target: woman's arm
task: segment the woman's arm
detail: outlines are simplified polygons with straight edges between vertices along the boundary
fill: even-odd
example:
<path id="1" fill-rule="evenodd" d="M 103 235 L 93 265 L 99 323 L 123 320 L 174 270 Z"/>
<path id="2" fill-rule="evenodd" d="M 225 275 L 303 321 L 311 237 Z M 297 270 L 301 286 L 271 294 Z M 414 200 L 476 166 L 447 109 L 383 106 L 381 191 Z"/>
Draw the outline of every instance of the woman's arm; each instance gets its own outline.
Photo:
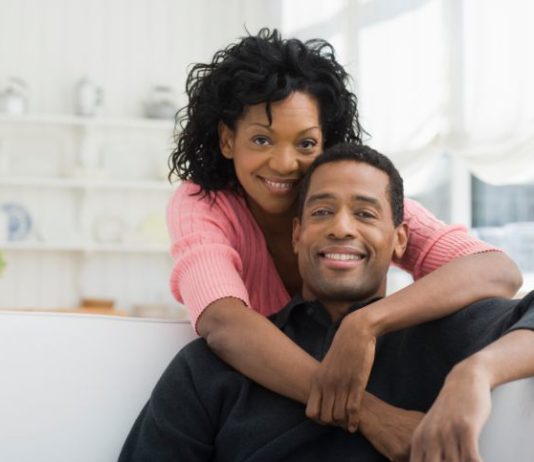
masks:
<path id="1" fill-rule="evenodd" d="M 317 371 L 320 363 L 300 348 L 267 319 L 248 308 L 236 298 L 225 298 L 212 303 L 201 315 L 197 324 L 199 332 L 207 341 L 212 350 L 222 359 L 243 374 L 266 388 L 305 404 L 309 395 L 312 378 Z M 401 460 L 401 456 L 407 456 L 413 432 L 423 417 L 423 413 L 396 408 L 384 402 L 370 393 L 364 392 L 362 398 L 362 408 L 360 424 L 361 432 L 377 450 L 392 460 Z M 340 420 L 336 423 L 346 428 L 346 423 Z"/>
<path id="2" fill-rule="evenodd" d="M 513 296 L 521 286 L 522 278 L 520 271 L 512 260 L 502 252 L 486 252 L 457 258 L 397 292 L 354 313 L 360 322 L 368 323 L 377 336 L 449 315 L 461 308 L 484 298 Z"/>
<path id="3" fill-rule="evenodd" d="M 223 360 L 243 374 L 266 388 L 302 403 L 307 401 L 310 388 L 311 378 L 316 371 L 319 363 L 291 340 L 266 318 L 247 307 L 239 299 L 228 297 L 213 302 L 204 310 L 197 322 L 197 328 L 200 335 L 205 338 L 210 348 Z"/>

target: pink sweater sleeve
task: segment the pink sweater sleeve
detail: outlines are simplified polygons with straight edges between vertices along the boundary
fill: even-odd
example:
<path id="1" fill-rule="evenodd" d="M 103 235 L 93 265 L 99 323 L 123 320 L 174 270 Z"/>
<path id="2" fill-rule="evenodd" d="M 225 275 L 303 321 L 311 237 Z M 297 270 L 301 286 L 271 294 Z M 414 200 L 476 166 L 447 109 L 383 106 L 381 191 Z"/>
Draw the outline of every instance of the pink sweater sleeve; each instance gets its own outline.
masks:
<path id="1" fill-rule="evenodd" d="M 500 249 L 472 237 L 463 225 L 447 225 L 438 219 L 418 203 L 406 198 L 405 203 L 404 219 L 409 231 L 409 237 L 407 249 L 402 259 L 396 262 L 400 267 L 411 273 L 415 280 L 420 278 L 458 257 L 491 251 L 500 251 Z"/>
<path id="2" fill-rule="evenodd" d="M 195 185 L 183 183 L 170 199 L 167 210 L 167 221 L 171 242 L 171 252 L 174 262 L 170 280 L 171 290 L 177 300 L 185 304 L 189 312 L 192 324 L 196 327 L 199 316 L 206 307 L 215 300 L 227 297 L 235 297 L 250 305 L 247 291 L 242 278 L 242 261 L 232 242 L 233 231 L 226 212 L 232 212 L 200 195 L 190 195 L 197 190 Z"/>

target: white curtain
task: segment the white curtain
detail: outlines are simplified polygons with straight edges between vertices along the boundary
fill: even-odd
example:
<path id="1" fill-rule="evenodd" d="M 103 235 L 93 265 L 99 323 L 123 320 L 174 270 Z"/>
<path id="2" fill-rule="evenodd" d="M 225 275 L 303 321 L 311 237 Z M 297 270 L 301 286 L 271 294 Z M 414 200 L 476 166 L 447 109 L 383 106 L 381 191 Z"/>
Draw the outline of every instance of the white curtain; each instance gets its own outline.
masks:
<path id="1" fill-rule="evenodd" d="M 356 91 L 360 100 L 361 122 L 371 136 L 366 142 L 392 158 L 404 177 L 408 195 L 416 195 L 428 186 L 427 179 L 439 173 L 436 169 L 440 156 L 440 140 L 446 128 L 446 121 L 443 116 L 447 96 L 445 30 L 443 23 L 443 0 L 412 0 L 397 2 L 376 0 L 372 1 L 349 2 L 348 12 L 351 22 L 346 34 L 348 55 L 341 57 L 354 78 Z"/>
<path id="2" fill-rule="evenodd" d="M 291 0 L 281 3 L 288 5 L 282 13 L 284 32 L 305 38 L 316 36 L 327 38 L 333 42 L 341 59 L 355 78 L 355 90 L 359 97 L 362 123 L 372 136 L 367 142 L 393 158 L 404 176 L 410 193 L 415 194 L 430 182 L 438 179 L 447 173 L 439 167 L 442 152 L 447 152 L 460 157 L 471 171 L 486 182 L 497 184 L 524 183 L 534 180 L 534 62 L 531 56 L 534 48 L 534 2 L 519 0 L 362 0 L 355 1 L 337 0 L 327 9 L 324 2 Z M 299 15 L 295 8 L 303 8 L 305 3 L 310 14 Z"/>
<path id="3" fill-rule="evenodd" d="M 534 70 L 534 29 L 531 24 L 534 19 L 534 2 L 519 0 L 471 0 L 463 3 L 463 33 L 464 37 L 463 56 L 464 79 L 463 92 L 464 136 L 457 140 L 451 140 L 451 149 L 463 158 L 474 173 L 486 182 L 498 185 L 529 182 L 534 181 Z"/>
<path id="4" fill-rule="evenodd" d="M 531 55 L 534 48 L 534 3 L 521 0 L 472 0 L 461 2 L 457 0 L 431 0 L 420 2 L 404 1 L 405 10 L 393 12 L 389 18 L 379 12 L 388 7 L 379 1 L 363 2 L 362 11 L 367 11 L 358 30 L 359 54 L 357 74 L 360 85 L 363 115 L 369 119 L 367 124 L 375 138 L 371 141 L 393 157 L 413 190 L 424 185 L 421 181 L 422 170 L 435 175 L 439 170 L 428 165 L 438 162 L 440 152 L 449 152 L 461 157 L 471 172 L 486 182 L 494 184 L 524 183 L 534 181 L 534 60 Z M 374 23 L 365 23 L 366 17 L 380 18 Z"/>

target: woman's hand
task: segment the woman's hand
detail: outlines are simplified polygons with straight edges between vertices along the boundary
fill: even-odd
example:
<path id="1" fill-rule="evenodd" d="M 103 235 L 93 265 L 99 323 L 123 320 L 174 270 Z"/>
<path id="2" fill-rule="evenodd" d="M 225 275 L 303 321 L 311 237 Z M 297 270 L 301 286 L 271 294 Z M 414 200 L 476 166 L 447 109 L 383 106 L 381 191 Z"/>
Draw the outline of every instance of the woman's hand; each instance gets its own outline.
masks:
<path id="1" fill-rule="evenodd" d="M 345 317 L 341 323 L 327 354 L 321 363 L 317 372 L 312 380 L 310 393 L 307 404 L 306 415 L 310 418 L 325 424 L 335 424 L 343 427 L 350 432 L 354 432 L 358 429 L 360 406 L 362 398 L 374 360 L 376 341 L 376 335 L 365 315 L 365 311 L 361 309 Z"/>
<path id="2" fill-rule="evenodd" d="M 450 462 L 468 461 L 473 462 L 481 462 L 478 446 L 478 442 L 481 431 L 490 414 L 491 408 L 491 388 L 487 376 L 465 362 L 458 365 L 450 372 L 441 391 L 433 405 L 414 433 L 410 462 L 439 462 L 443 460 Z"/>

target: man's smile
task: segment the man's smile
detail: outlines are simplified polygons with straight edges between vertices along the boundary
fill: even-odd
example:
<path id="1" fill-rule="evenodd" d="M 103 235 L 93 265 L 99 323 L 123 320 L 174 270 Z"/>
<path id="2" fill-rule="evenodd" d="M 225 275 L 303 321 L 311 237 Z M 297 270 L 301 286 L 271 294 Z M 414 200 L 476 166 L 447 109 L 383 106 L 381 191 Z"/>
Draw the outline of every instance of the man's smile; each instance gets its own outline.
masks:
<path id="1" fill-rule="evenodd" d="M 325 246 L 317 253 L 323 263 L 328 267 L 332 269 L 351 269 L 362 263 L 367 257 L 367 253 L 354 246 Z"/>

